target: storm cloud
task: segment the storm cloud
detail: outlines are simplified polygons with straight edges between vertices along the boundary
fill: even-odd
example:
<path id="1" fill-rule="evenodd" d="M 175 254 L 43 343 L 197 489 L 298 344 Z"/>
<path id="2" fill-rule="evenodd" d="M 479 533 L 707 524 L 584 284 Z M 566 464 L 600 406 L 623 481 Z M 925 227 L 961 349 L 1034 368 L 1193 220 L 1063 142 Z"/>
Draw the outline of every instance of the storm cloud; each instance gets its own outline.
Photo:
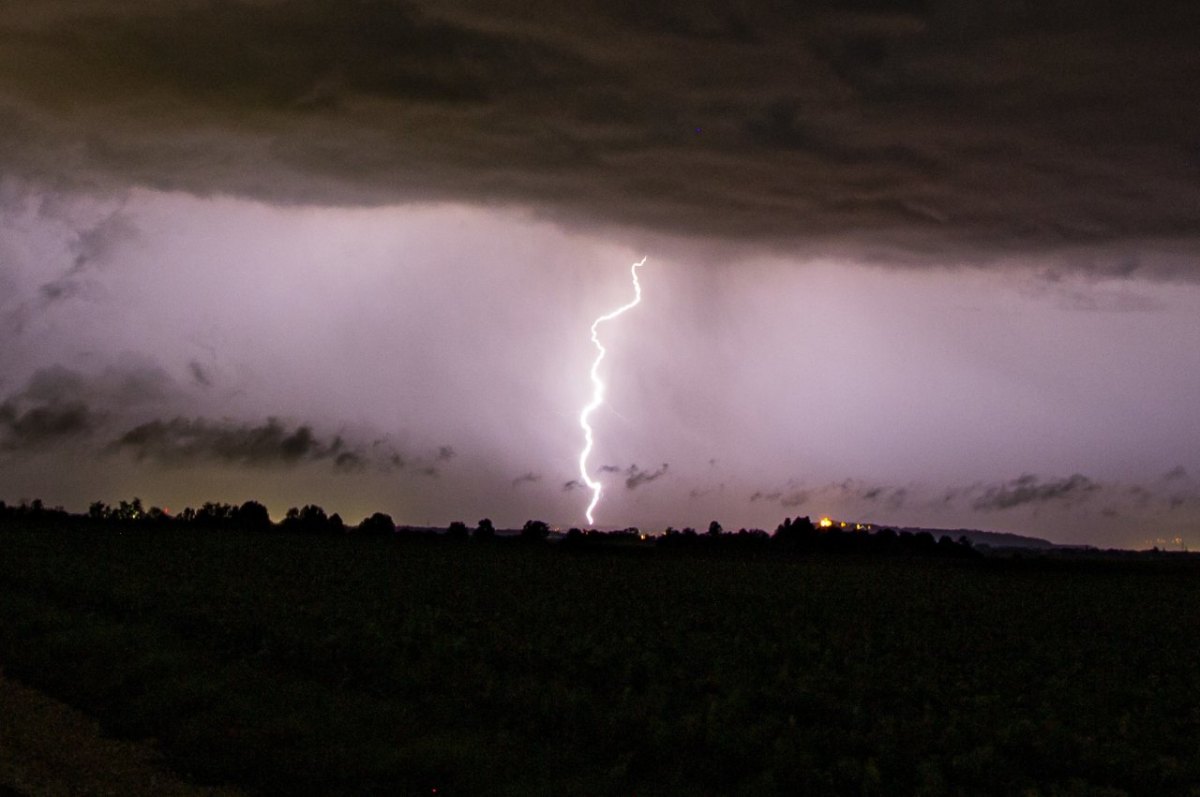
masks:
<path id="1" fill-rule="evenodd" d="M 903 507 L 908 497 L 910 487 L 868 483 L 853 479 L 846 479 L 811 487 L 803 486 L 794 481 L 785 489 L 756 490 L 747 498 L 750 503 L 762 502 L 775 503 L 785 509 L 793 509 L 807 505 L 820 506 L 856 506 L 867 512 L 873 513 L 883 509 L 894 511 Z"/>
<path id="2" fill-rule="evenodd" d="M 410 461 L 417 466 L 414 472 L 436 475 L 435 464 L 446 464 L 456 456 L 453 447 L 441 444 L 424 455 L 403 454 L 386 436 L 367 445 L 354 443 L 341 434 L 322 435 L 308 423 L 293 423 L 272 416 L 260 423 L 193 416 L 150 417 L 156 412 L 193 405 L 185 390 L 164 370 L 146 362 L 136 360 L 110 365 L 94 373 L 58 366 L 37 369 L 23 388 L 0 401 L 0 452 L 35 454 L 69 445 L 78 455 L 126 454 L 136 461 L 176 467 L 210 464 L 256 468 L 277 468 L 327 460 L 336 471 L 358 471 L 368 467 L 382 471 L 402 471 Z M 199 388 L 207 389 L 212 383 L 199 381 L 194 361 L 187 368 Z"/>
<path id="3" fill-rule="evenodd" d="M 623 478 L 626 489 L 632 491 L 644 485 L 657 480 L 666 475 L 669 469 L 669 463 L 663 463 L 659 468 L 652 470 L 645 469 L 635 463 L 625 467 L 609 464 L 598 466 L 594 471 L 599 475 L 620 474 Z M 563 484 L 563 489 L 568 492 L 587 486 L 579 479 L 570 479 Z M 514 482 L 514 486 L 518 481 L 533 481 L 527 477 L 533 474 L 528 474 Z M 698 496 L 699 492 L 694 491 Z"/>
<path id="4" fill-rule="evenodd" d="M 1023 505 L 1056 502 L 1070 503 L 1085 500 L 1092 493 L 1096 492 L 1099 488 L 1092 480 L 1080 474 L 1075 474 L 1067 478 L 1049 481 L 1043 481 L 1033 474 L 1025 474 L 1009 482 L 987 488 L 983 495 L 975 499 L 972 504 L 974 509 L 984 511 L 1008 509 Z"/>
<path id="5" fill-rule="evenodd" d="M 148 366 L 110 367 L 98 374 L 89 375 L 61 366 L 52 366 L 37 370 L 22 389 L 0 402 L 0 451 L 35 453 L 66 443 L 79 443 L 99 430 L 116 407 L 131 407 L 161 397 L 169 390 L 169 378 L 161 370 Z"/>
<path id="6" fill-rule="evenodd" d="M 290 423 L 273 417 L 259 423 L 198 417 L 174 417 L 149 421 L 127 429 L 105 446 L 105 453 L 127 454 L 137 461 L 172 467 L 188 467 L 207 463 L 252 468 L 285 468 L 308 462 L 328 462 L 335 471 L 358 472 L 369 468 L 380 472 L 405 471 L 421 476 L 436 477 L 440 475 L 440 466 L 448 462 L 445 445 L 423 456 L 405 456 L 386 440 L 378 440 L 370 445 L 355 444 L 342 435 L 323 436 L 310 425 Z"/>
<path id="7" fill-rule="evenodd" d="M 130 429 L 111 443 L 112 450 L 131 452 L 136 459 L 152 459 L 163 464 L 177 465 L 209 459 L 226 464 L 265 466 L 296 463 L 304 459 L 328 457 L 334 452 L 319 442 L 308 425 L 290 429 L 274 417 L 261 425 L 249 426 L 225 422 L 213 423 L 200 419 L 174 418 L 166 421 L 152 421 Z"/>
<path id="8" fill-rule="evenodd" d="M 623 225 L 687 236 L 784 243 L 916 266 L 932 251 L 959 262 L 989 262 L 1055 250 L 1061 267 L 1110 274 L 1197 278 L 1200 155 L 1193 132 L 1200 126 L 1200 61 L 1193 56 L 1200 8 L 1182 0 L 1157 4 L 1151 11 L 1125 3 L 886 2 L 782 4 L 761 0 L 745 3 L 459 3 L 305 0 L 133 4 L 116 0 L 33 1 L 0 8 L 0 147 L 10 171 L 49 186 L 72 185 L 105 191 L 137 186 L 202 194 L 232 194 L 280 203 L 369 204 L 448 199 L 526 204 L 570 223 Z"/>
<path id="9" fill-rule="evenodd" d="M 166 506 L 242 493 L 278 510 L 317 500 L 347 516 L 384 510 L 407 523 L 439 525 L 461 516 L 577 523 L 591 495 L 581 487 L 579 409 L 588 401 L 589 322 L 630 300 L 628 264 L 645 255 L 645 303 L 603 328 L 605 401 L 596 414 L 591 474 L 605 484 L 599 524 L 773 527 L 786 513 L 945 529 L 995 524 L 1070 542 L 1141 540 L 1144 526 L 1198 530 L 1195 394 L 1200 394 L 1200 161 L 1196 6 L 1175 0 L 1142 10 L 1123 3 L 883 2 L 482 2 L 263 0 L 32 0 L 0 4 L 0 475 L 8 499 L 35 495 L 67 506 L 138 493 Z"/>
<path id="10" fill-rule="evenodd" d="M 14 402 L 0 403 L 0 451 L 40 450 L 48 446 L 85 436 L 91 433 L 99 420 L 84 402 L 72 401 L 63 403 L 51 403 L 22 409 Z"/>
<path id="11" fill-rule="evenodd" d="M 513 479 L 511 484 L 514 489 L 524 484 L 535 484 L 541 480 L 541 475 L 530 471 L 529 471 Z"/>
<path id="12" fill-rule="evenodd" d="M 641 468 L 636 465 L 632 465 L 624 472 L 626 489 L 633 490 L 643 485 L 654 481 L 667 474 L 669 467 L 668 463 L 663 463 L 660 467 L 652 471 L 646 470 Z"/>

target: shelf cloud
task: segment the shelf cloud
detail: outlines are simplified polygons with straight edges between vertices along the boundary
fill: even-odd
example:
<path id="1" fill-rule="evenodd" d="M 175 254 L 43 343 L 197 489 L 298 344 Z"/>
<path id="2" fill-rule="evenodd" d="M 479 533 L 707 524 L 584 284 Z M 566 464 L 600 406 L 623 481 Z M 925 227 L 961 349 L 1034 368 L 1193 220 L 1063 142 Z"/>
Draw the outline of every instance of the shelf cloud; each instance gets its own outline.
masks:
<path id="1" fill-rule="evenodd" d="M 103 191 L 138 186 L 208 195 L 229 194 L 274 202 L 354 205 L 436 200 L 523 204 L 570 224 L 623 226 L 685 237 L 851 252 L 880 262 L 922 265 L 935 252 L 942 261 L 994 263 L 1055 251 L 1064 267 L 1093 273 L 1195 279 L 1200 221 L 1200 105 L 1192 100 L 1200 69 L 1193 50 L 1200 9 L 1180 0 L 1141 9 L 1117 2 L 956 2 L 669 3 L 432 2 L 299 0 L 139 3 L 110 0 L 33 0 L 0 8 L 0 149 L 11 171 L 50 186 L 75 185 Z"/>

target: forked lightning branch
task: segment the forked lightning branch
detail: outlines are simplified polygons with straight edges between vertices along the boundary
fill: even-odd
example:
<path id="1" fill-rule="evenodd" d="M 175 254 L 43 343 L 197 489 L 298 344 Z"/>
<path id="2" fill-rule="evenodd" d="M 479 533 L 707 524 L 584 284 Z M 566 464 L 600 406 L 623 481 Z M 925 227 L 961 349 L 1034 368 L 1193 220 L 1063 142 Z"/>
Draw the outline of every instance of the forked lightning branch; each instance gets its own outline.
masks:
<path id="1" fill-rule="evenodd" d="M 641 287 L 638 277 L 638 269 L 647 261 L 644 256 L 641 261 L 634 263 L 631 268 L 631 274 L 634 291 L 634 298 L 626 304 L 597 318 L 591 325 L 591 339 L 598 352 L 590 369 L 590 377 L 593 389 L 591 401 L 580 412 L 580 425 L 584 432 L 585 444 L 579 458 L 579 466 L 582 479 L 591 492 L 591 497 L 585 513 L 588 524 L 594 524 L 593 513 L 600 500 L 603 486 L 600 481 L 591 477 L 588 468 L 588 459 L 594 447 L 594 433 L 589 421 L 593 412 L 603 404 L 605 393 L 605 384 L 599 373 L 600 366 L 607 352 L 600 340 L 598 332 L 600 325 L 615 319 L 639 304 L 641 300 Z"/>

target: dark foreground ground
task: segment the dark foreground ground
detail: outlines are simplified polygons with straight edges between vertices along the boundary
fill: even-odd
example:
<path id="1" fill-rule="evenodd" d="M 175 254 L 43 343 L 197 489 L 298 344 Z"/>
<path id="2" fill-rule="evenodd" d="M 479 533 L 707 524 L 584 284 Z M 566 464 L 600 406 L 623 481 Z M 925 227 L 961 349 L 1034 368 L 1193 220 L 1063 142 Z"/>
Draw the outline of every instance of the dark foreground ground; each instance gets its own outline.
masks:
<path id="1" fill-rule="evenodd" d="M 153 795 L 157 797 L 241 797 L 235 790 L 200 787 L 185 783 L 163 766 L 160 753 L 151 745 L 125 740 L 117 741 L 105 735 L 94 720 L 38 691 L 0 675 L 0 797 L 125 797 L 129 795 Z"/>
<path id="2" fill-rule="evenodd" d="M 1190 563 L 823 558 L 626 550 L 582 551 L 510 542 L 407 541 L 188 531 L 97 532 L 0 531 L 0 662 L 9 675 L 83 710 L 115 736 L 153 740 L 176 772 L 193 781 L 270 794 L 840 794 L 1200 795 L 1200 569 Z"/>

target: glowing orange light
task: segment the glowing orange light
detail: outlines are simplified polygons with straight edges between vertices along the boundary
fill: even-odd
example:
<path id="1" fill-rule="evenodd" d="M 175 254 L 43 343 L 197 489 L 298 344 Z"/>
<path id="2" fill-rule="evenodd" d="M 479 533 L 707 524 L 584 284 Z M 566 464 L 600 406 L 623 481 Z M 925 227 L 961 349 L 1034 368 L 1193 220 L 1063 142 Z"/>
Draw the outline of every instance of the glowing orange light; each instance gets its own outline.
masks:
<path id="1" fill-rule="evenodd" d="M 818 526 L 822 528 L 829 528 L 833 526 L 833 521 L 828 517 L 822 517 L 818 523 Z"/>

